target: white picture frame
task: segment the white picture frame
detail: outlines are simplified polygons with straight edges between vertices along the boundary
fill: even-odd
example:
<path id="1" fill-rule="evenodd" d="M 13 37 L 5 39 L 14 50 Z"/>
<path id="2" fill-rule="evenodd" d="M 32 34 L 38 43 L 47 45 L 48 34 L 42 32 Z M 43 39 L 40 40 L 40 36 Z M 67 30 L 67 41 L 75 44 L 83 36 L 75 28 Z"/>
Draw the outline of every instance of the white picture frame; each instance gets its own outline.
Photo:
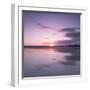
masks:
<path id="1" fill-rule="evenodd" d="M 54 80 L 59 79 L 59 83 L 70 83 L 74 82 L 72 83 L 82 82 L 86 81 L 86 78 L 87 74 L 86 76 L 87 71 L 86 69 L 87 65 L 85 64 L 87 64 L 86 57 L 84 55 L 84 40 L 83 42 L 84 35 L 86 31 L 85 32 L 86 26 L 86 10 L 85 8 L 69 7 L 66 6 L 62 7 L 55 7 L 57 8 L 51 7 L 44 7 L 32 6 L 25 4 L 12 4 L 11 9 L 11 14 L 12 12 L 11 19 L 12 19 L 11 23 L 12 37 L 11 35 L 12 40 L 11 41 L 12 45 L 11 62 L 11 85 L 16 87 L 17 86 L 24 86 L 37 85 L 41 85 L 52 82 L 54 83 Z M 44 77 L 37 77 L 22 79 L 22 32 L 23 34 L 22 29 L 22 10 L 28 10 L 45 11 L 61 12 L 74 13 L 81 13 L 81 22 L 80 20 L 81 24 L 80 25 L 81 35 L 80 40 L 81 38 L 81 63 L 80 61 L 81 65 L 81 74 L 79 75 L 62 76 L 58 76 Z"/>

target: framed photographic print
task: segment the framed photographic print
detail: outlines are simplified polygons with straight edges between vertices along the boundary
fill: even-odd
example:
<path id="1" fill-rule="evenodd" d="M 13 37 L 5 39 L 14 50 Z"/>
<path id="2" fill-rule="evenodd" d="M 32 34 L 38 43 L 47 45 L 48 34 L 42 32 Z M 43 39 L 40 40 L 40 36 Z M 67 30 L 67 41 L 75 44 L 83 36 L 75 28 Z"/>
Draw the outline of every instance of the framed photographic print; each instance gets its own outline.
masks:
<path id="1" fill-rule="evenodd" d="M 12 5 L 12 78 L 11 76 L 12 81 L 13 82 L 11 82 L 13 86 L 24 85 L 30 84 L 31 81 L 35 83 L 36 80 L 38 82 L 39 79 L 43 80 L 41 79 L 48 78 L 46 79 L 58 77 L 61 81 L 63 80 L 64 82 L 68 81 L 72 81 L 72 78 L 76 78 L 74 79 L 78 81 L 82 78 L 83 78 L 85 69 L 83 69 L 85 65 L 82 64 L 85 63 L 82 57 L 82 52 L 81 52 L 83 47 L 82 42 L 82 40 L 85 28 L 85 9 L 80 8 L 76 8 L 58 7 L 57 8 L 51 7 L 41 7 L 25 5 Z M 31 80 L 35 79 L 34 80 L 34 81 Z"/>

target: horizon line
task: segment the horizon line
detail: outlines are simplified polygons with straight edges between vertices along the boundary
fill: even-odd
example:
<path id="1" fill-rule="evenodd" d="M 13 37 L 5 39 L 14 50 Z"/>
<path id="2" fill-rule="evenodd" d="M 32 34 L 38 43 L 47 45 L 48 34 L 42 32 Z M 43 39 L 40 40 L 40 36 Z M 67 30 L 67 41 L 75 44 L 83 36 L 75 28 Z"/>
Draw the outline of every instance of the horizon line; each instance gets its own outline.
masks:
<path id="1" fill-rule="evenodd" d="M 34 45 L 26 45 L 23 47 L 56 47 L 69 46 L 81 46 L 79 45 L 56 45 L 52 46 L 46 45 L 36 45 L 38 46 Z"/>

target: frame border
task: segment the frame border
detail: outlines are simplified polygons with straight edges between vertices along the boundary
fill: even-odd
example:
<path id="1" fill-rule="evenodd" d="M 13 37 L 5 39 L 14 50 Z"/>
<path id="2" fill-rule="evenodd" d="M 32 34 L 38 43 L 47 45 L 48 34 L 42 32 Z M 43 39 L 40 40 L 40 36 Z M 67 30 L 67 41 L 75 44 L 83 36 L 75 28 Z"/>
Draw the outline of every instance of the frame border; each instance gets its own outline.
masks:
<path id="1" fill-rule="evenodd" d="M 80 63 L 83 65 L 80 65 L 81 71 L 80 69 L 81 76 L 80 74 L 78 78 L 78 75 L 74 75 L 60 76 L 55 76 L 39 77 L 32 77 L 24 79 L 22 79 L 22 55 L 20 54 L 24 53 L 22 51 L 22 38 L 23 40 L 22 34 L 23 34 L 22 30 L 22 26 L 19 25 L 22 25 L 22 12 L 23 8 L 26 10 L 37 10 L 38 12 L 38 9 L 41 11 L 45 10 L 43 11 L 59 12 L 64 12 L 66 13 L 65 11 L 67 11 L 67 13 L 71 13 L 71 12 L 74 13 L 81 13 L 82 16 L 81 19 L 80 23 L 81 21 L 80 27 L 82 31 L 80 35 L 80 44 L 81 42 L 82 44 L 84 43 L 81 39 L 83 39 L 84 34 L 86 25 L 85 22 L 86 24 L 85 20 L 86 22 L 86 9 L 84 8 L 74 8 L 70 7 L 72 8 L 64 7 L 66 8 L 62 7 L 60 8 L 56 7 L 58 8 L 50 7 L 43 7 L 33 6 L 18 4 L 12 4 L 11 7 L 11 39 L 12 37 L 11 42 L 11 47 L 12 45 L 11 52 L 11 85 L 15 87 L 16 86 L 27 86 L 31 84 L 33 81 L 33 84 L 37 82 L 38 82 L 39 79 L 43 80 L 44 79 L 56 79 L 54 78 L 58 79 L 60 78 L 61 80 L 59 81 L 62 82 L 67 83 L 72 81 L 75 82 L 81 81 L 82 83 L 82 79 L 84 82 L 86 79 L 86 72 L 85 74 L 86 67 L 86 63 L 88 63 L 84 61 L 83 58 L 84 58 L 86 57 L 81 57 L 83 54 L 82 52 L 80 55 L 80 57 L 81 58 L 79 59 L 82 59 L 82 63 L 81 62 L 81 60 L 80 60 Z M 81 52 L 81 47 L 83 48 L 85 47 L 83 46 L 84 45 L 80 46 L 80 52 Z M 64 80 L 62 80 L 63 77 Z M 85 62 L 85 67 L 84 65 Z M 56 11 L 53 11 L 54 10 Z M 83 49 L 82 51 L 83 52 Z M 68 81 L 69 80 L 71 81 Z"/>

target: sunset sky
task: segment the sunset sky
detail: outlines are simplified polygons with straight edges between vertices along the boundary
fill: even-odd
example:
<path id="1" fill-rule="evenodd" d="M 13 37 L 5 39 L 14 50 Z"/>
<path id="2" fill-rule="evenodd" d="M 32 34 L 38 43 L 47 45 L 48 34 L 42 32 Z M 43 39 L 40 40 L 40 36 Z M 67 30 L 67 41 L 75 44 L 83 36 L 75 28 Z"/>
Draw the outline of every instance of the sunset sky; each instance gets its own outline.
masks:
<path id="1" fill-rule="evenodd" d="M 74 14 L 70 13 L 59 13 L 61 12 L 57 13 L 49 12 L 31 11 L 26 11 L 26 10 L 22 12 L 23 26 L 24 24 L 23 28 L 24 32 L 24 46 L 30 46 L 34 45 L 35 46 L 44 45 L 42 46 L 46 45 L 50 46 L 59 45 L 80 45 L 80 14 L 72 13 Z"/>

